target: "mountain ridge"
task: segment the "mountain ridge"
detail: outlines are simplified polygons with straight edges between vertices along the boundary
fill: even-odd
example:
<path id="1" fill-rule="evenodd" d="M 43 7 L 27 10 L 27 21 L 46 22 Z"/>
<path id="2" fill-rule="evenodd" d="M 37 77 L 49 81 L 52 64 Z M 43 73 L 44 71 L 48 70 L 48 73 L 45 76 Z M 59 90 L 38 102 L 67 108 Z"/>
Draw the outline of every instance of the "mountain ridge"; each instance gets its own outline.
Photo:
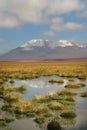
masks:
<path id="1" fill-rule="evenodd" d="M 76 44 L 76 43 L 65 40 L 60 40 L 55 42 L 47 40 L 39 39 L 33 39 L 16 48 L 1 56 L 0 55 L 0 59 L 27 59 L 61 59 L 74 58 L 78 58 L 87 57 L 87 45 L 86 43 L 84 44 L 80 44 L 82 45 Z"/>

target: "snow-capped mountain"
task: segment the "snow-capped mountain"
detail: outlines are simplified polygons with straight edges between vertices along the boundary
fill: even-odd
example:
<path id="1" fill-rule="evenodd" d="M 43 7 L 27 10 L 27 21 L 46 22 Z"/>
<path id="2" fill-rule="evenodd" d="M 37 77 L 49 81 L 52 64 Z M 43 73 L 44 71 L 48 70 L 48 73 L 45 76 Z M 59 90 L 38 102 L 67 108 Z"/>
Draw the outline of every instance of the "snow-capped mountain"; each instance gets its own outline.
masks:
<path id="1" fill-rule="evenodd" d="M 72 42 L 65 40 L 61 40 L 54 42 L 48 40 L 38 39 L 33 39 L 35 40 L 31 40 L 23 44 L 19 47 L 15 49 L 11 50 L 11 51 L 1 56 L 0 59 L 61 59 L 74 58 L 78 58 L 87 57 L 87 44 L 82 45 L 76 44 Z"/>
<path id="2" fill-rule="evenodd" d="M 65 47 L 68 46 L 74 46 L 74 43 L 70 42 L 66 40 L 60 40 L 54 43 L 52 41 L 39 39 L 37 40 L 31 40 L 26 43 L 22 45 L 21 46 L 21 47 L 26 48 L 31 48 L 35 46 L 40 47 L 42 47 L 46 45 L 52 48 L 54 47 L 55 48 L 57 46 Z"/>
<path id="3" fill-rule="evenodd" d="M 22 45 L 21 44 L 22 49 L 27 50 L 31 50 L 35 47 L 43 47 L 47 46 L 52 49 L 56 48 L 57 47 L 64 47 L 71 46 L 75 46 L 75 44 L 66 40 L 60 40 L 56 42 L 51 42 L 53 41 L 39 39 L 38 40 L 34 39 L 36 40 L 31 40 L 26 43 Z"/>
<path id="4" fill-rule="evenodd" d="M 39 40 L 33 39 L 35 40 L 31 40 L 24 44 L 20 46 L 22 49 L 27 50 L 31 50 L 35 48 L 36 47 L 43 47 L 47 46 L 51 47 L 52 43 L 51 41 L 47 40 L 37 39 Z"/>

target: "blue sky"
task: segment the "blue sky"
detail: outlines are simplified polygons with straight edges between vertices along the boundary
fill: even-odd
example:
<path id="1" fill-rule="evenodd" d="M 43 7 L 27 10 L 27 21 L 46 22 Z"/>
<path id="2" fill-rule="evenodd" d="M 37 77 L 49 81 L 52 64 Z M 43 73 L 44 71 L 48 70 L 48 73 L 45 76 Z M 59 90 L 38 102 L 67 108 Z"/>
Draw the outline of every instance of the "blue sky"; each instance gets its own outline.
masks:
<path id="1" fill-rule="evenodd" d="M 8 51 L 13 48 L 15 48 L 28 41 L 32 39 L 46 39 L 54 41 L 57 41 L 61 39 L 63 40 L 67 40 L 75 42 L 80 44 L 81 43 L 86 43 L 87 41 L 87 0 L 0 0 L 0 54 L 4 53 Z"/>

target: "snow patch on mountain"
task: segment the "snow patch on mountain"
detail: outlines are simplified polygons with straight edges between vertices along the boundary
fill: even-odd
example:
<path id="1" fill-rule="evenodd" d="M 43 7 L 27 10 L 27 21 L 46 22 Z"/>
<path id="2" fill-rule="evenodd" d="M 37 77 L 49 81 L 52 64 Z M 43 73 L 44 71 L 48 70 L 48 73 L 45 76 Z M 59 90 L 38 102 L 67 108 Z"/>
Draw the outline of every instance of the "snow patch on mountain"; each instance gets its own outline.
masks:
<path id="1" fill-rule="evenodd" d="M 63 47 L 70 46 L 74 46 L 74 44 L 73 43 L 66 40 L 59 40 L 59 46 Z"/>
<path id="2" fill-rule="evenodd" d="M 41 46 L 42 47 L 44 45 L 43 40 L 39 39 L 40 40 L 31 40 L 26 43 L 20 46 L 23 47 L 28 47 L 37 46 Z"/>
<path id="3" fill-rule="evenodd" d="M 21 48 L 24 50 L 31 50 L 35 47 L 43 47 L 44 45 L 44 41 L 41 39 L 37 39 L 39 40 L 33 39 L 35 40 L 31 40 L 26 43 L 22 45 L 21 44 Z"/>
<path id="4" fill-rule="evenodd" d="M 53 49 L 60 46 L 61 47 L 63 47 L 74 46 L 75 44 L 69 41 L 65 40 L 60 40 L 56 42 L 54 42 L 47 40 L 38 39 L 35 39 L 31 40 L 26 43 L 22 45 L 21 46 L 22 49 L 25 50 L 31 50 L 35 47 L 48 47 L 52 49 Z"/>

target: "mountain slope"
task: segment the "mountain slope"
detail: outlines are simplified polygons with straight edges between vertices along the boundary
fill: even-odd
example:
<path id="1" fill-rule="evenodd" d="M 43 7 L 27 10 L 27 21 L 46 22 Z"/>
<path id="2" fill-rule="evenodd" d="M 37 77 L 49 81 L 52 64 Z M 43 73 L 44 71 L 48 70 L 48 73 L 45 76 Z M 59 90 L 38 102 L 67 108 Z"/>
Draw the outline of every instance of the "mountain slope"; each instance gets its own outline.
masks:
<path id="1" fill-rule="evenodd" d="M 0 59 L 6 60 L 7 59 L 11 60 L 12 59 L 61 59 L 74 58 L 78 58 L 87 57 L 87 48 L 82 46 L 80 46 L 72 42 L 66 41 L 67 40 L 62 40 L 55 42 L 51 42 L 53 41 L 38 39 L 40 40 L 33 40 L 29 41 L 26 43 L 17 48 L 16 48 L 5 54 L 0 57 Z"/>

